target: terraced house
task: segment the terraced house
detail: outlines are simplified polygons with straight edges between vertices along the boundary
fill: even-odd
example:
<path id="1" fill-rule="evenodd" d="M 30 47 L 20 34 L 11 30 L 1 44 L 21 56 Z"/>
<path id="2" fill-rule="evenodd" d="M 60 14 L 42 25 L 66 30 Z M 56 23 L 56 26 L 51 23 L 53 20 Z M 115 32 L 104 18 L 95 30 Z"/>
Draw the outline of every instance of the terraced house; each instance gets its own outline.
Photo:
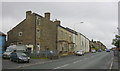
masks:
<path id="1" fill-rule="evenodd" d="M 8 34 L 8 45 L 13 44 L 21 44 L 26 45 L 30 48 L 32 49 L 30 50 L 39 50 L 37 51 L 42 50 L 56 50 L 57 48 L 57 44 L 56 46 L 57 39 L 56 41 L 57 37 L 57 25 L 61 22 L 57 20 L 55 21 L 51 21 L 50 18 L 50 13 L 48 12 L 44 14 L 44 17 L 36 13 L 32 13 L 32 11 L 27 11 L 26 14 L 26 18 L 16 26 L 10 30 L 7 34 Z"/>
<path id="2" fill-rule="evenodd" d="M 67 27 L 66 28 L 61 26 L 62 25 L 59 25 L 57 30 L 58 30 L 57 34 L 58 32 L 57 39 L 57 46 L 58 50 L 60 53 L 61 54 L 70 54 L 76 51 L 81 51 L 81 50 L 85 53 L 89 52 L 90 48 L 89 47 L 89 39 L 85 36 L 84 35 L 73 30 Z"/>
<path id="3" fill-rule="evenodd" d="M 77 33 L 78 35 L 76 37 L 76 44 L 75 51 L 80 51 L 81 50 L 85 53 L 89 52 L 90 48 L 89 50 L 89 39 L 85 36 L 82 34 L 78 32 Z"/>
<path id="4" fill-rule="evenodd" d="M 75 43 L 73 38 L 74 38 L 73 34 L 77 34 L 76 33 L 72 31 L 68 28 L 62 27 L 64 26 L 59 25 L 57 28 L 58 32 L 57 30 L 57 47 L 60 54 L 67 54 L 75 52 L 74 51 L 74 49 Z"/>
<path id="5" fill-rule="evenodd" d="M 66 28 L 62 26 L 61 27 L 61 22 L 59 20 L 51 21 L 50 18 L 50 13 L 48 12 L 44 14 L 44 17 L 36 13 L 32 13 L 32 11 L 27 11 L 26 14 L 26 18 L 16 26 L 10 30 L 7 34 L 8 34 L 8 40 L 7 42 L 8 46 L 12 44 L 17 44 L 15 45 L 19 44 L 26 45 L 29 49 L 33 51 L 34 50 L 41 51 L 50 50 L 57 51 L 61 54 L 67 53 L 65 54 L 74 53 L 72 52 L 83 50 L 85 52 L 89 52 L 89 39 L 87 38 L 83 35 L 67 27 Z"/>

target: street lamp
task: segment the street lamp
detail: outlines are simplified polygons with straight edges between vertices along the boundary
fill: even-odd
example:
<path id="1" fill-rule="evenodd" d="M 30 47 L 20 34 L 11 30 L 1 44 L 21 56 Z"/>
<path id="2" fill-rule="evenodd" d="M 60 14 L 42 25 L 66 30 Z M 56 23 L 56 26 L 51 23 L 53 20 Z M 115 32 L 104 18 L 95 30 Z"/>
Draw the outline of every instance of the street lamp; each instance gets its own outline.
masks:
<path id="1" fill-rule="evenodd" d="M 85 22 L 79 22 L 81 23 L 76 24 L 78 23 L 74 24 L 74 31 L 77 24 L 78 25 L 83 23 Z"/>

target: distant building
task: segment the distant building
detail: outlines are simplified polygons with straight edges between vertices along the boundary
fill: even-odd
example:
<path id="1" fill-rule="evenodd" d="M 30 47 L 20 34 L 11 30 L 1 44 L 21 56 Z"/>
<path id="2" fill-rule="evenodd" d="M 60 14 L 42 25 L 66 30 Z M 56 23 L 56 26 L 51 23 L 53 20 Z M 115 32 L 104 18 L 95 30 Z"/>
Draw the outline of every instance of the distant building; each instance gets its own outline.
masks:
<path id="1" fill-rule="evenodd" d="M 35 13 L 32 13 L 32 11 L 27 11 L 26 14 L 26 18 L 16 26 L 10 30 L 7 34 L 8 34 L 8 45 L 13 44 L 21 44 L 29 46 L 34 46 L 30 48 L 32 49 L 30 50 L 39 50 L 37 51 L 43 50 L 41 51 L 48 50 L 56 50 L 57 48 L 56 49 L 57 43 L 56 45 L 57 39 L 56 41 L 57 35 L 57 24 L 60 22 L 56 20 L 57 21 L 51 21 L 50 18 L 50 13 L 48 12 L 43 15 L 45 15 L 44 17 Z"/>
<path id="2" fill-rule="evenodd" d="M 107 49 L 105 45 L 101 42 L 99 41 L 95 41 L 91 40 L 90 43 L 90 50 L 93 49 L 98 50 L 99 49 L 103 50 Z"/>
<path id="3" fill-rule="evenodd" d="M 5 50 L 6 40 L 6 35 L 4 33 L 0 32 L 0 57 Z"/>

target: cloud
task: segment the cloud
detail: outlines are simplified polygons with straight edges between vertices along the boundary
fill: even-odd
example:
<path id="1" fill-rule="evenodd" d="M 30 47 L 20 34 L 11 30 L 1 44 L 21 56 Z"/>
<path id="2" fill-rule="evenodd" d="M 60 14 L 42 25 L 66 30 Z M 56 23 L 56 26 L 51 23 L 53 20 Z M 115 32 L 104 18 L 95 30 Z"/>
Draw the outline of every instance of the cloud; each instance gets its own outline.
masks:
<path id="1" fill-rule="evenodd" d="M 62 23 L 60 24 L 66 27 L 69 27 L 76 30 L 77 31 L 82 33 L 86 36 L 91 39 L 99 40 L 101 41 L 109 47 L 111 46 L 111 41 L 114 36 L 113 33 L 116 32 L 118 23 L 117 15 L 118 16 L 117 2 L 13 2 L 4 2 L 2 6 L 3 18 L 3 30 L 5 33 L 20 22 L 25 18 L 25 12 L 28 10 L 32 10 L 32 11 L 37 13 L 43 16 L 45 12 L 51 12 L 51 20 L 58 19 L 60 19 Z M 79 23 L 82 22 L 84 23 Z M 76 24 L 78 25 L 75 25 Z"/>

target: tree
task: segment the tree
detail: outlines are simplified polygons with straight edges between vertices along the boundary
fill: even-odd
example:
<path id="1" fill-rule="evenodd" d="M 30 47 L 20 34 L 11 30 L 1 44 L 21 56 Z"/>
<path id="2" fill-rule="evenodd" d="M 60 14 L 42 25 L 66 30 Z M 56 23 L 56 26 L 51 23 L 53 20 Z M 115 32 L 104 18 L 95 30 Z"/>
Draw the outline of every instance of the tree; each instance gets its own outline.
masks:
<path id="1" fill-rule="evenodd" d="M 114 40 L 113 38 L 112 44 L 119 48 L 120 46 L 120 35 L 116 35 L 115 38 Z"/>

